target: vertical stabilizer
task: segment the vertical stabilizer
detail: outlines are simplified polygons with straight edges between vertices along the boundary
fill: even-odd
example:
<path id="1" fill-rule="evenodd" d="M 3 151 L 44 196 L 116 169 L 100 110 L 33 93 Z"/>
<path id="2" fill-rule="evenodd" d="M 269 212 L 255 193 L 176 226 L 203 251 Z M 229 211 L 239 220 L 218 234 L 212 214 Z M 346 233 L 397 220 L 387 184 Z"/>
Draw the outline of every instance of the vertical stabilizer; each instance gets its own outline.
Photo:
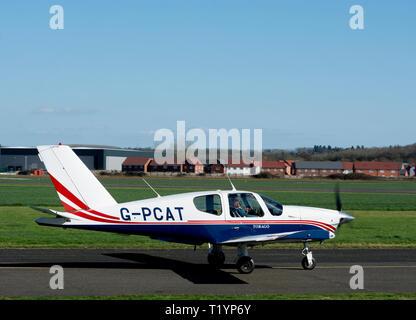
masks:
<path id="1" fill-rule="evenodd" d="M 58 194 L 65 208 L 68 212 L 81 209 L 87 210 L 106 207 L 118 204 L 93 174 L 73 151 L 69 146 L 59 145 L 53 145 L 51 146 L 38 146 L 39 156 L 41 160 L 44 164 L 48 172 Z"/>

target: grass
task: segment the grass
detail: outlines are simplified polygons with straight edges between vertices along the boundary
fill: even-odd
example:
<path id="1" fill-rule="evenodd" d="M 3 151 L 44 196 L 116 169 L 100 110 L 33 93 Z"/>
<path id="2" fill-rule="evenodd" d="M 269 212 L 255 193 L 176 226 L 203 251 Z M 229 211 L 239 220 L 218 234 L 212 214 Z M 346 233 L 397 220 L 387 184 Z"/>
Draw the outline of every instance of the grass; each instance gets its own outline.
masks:
<path id="1" fill-rule="evenodd" d="M 0 248 L 191 248 L 187 245 L 162 242 L 139 236 L 123 236 L 115 234 L 38 226 L 34 221 L 44 215 L 25 206 L 36 205 L 62 210 L 60 202 L 53 187 L 48 178 L 30 178 L 29 183 L 6 180 L 0 181 Z M 343 226 L 334 240 L 327 241 L 320 247 L 325 248 L 416 248 L 416 195 L 405 192 L 416 190 L 416 181 L 340 181 L 341 188 L 364 192 L 341 192 L 343 210 L 355 216 L 356 220 Z M 287 295 L 136 295 L 84 297 L 0 297 L 0 300 L 18 299 L 29 300 L 173 300 L 391 300 L 416 300 L 416 294 L 410 293 L 347 293 L 341 294 Z M 232 179 L 238 189 L 265 188 L 260 192 L 285 204 L 321 207 L 333 209 L 335 205 L 333 192 L 322 191 L 319 189 L 334 189 L 335 181 L 325 180 L 247 179 L 247 178 Z M 229 182 L 223 178 L 189 177 L 153 177 L 148 179 L 152 185 L 172 186 L 169 188 L 158 188 L 159 193 L 163 195 L 202 190 L 215 186 L 225 189 L 229 189 Z M 109 191 L 118 202 L 123 202 L 154 197 L 152 190 L 138 186 L 143 182 L 138 178 L 106 177 L 101 179 Z M 299 248 L 299 244 L 276 244 L 264 246 L 268 248 Z M 385 193 L 367 192 L 374 190 L 403 190 L 403 193 Z M 273 191 L 269 187 L 304 189 L 293 191 Z"/>
<path id="2" fill-rule="evenodd" d="M 402 211 L 412 211 L 416 210 L 416 195 L 408 193 L 382 193 L 360 192 L 342 192 L 341 197 L 344 211 L 357 210 Z M 48 207 L 61 205 L 55 190 L 51 184 L 41 184 L 37 185 L 27 184 L 10 184 L 0 183 L 0 206 L 24 206 L 31 205 Z M 266 190 L 255 190 L 284 204 L 320 207 L 334 209 L 335 207 L 334 193 L 321 191 L 274 191 Z M 107 188 L 108 190 L 118 202 L 125 202 L 154 197 L 153 193 L 149 188 L 139 187 L 112 186 Z M 172 187 L 157 190 L 161 195 L 165 195 L 202 190 L 205 188 L 177 188 Z"/>
<path id="3" fill-rule="evenodd" d="M 61 297 L 0 297 L 0 300 L 203 300 L 284 300 L 416 300 L 416 293 L 371 293 L 354 293 L 332 294 L 281 294 L 247 295 L 173 295 L 130 295 L 108 296 L 101 296 Z"/>
<path id="4" fill-rule="evenodd" d="M 0 248 L 7 248 L 191 248 L 191 246 L 179 244 L 162 242 L 141 236 L 122 236 L 117 234 L 92 231 L 56 228 L 40 226 L 35 223 L 36 219 L 45 215 L 27 207 L 3 206 L 0 210 Z M 345 225 L 338 231 L 335 239 L 326 242 L 320 247 L 325 248 L 347 247 L 364 248 L 368 247 L 377 248 L 387 247 L 414 248 L 416 243 L 416 211 L 351 211 L 356 218 L 353 222 Z M 275 244 L 265 246 L 266 248 L 277 247 L 291 247 L 298 248 L 300 244 Z M 57 210 L 63 210 L 59 207 L 53 208 Z"/>
<path id="5" fill-rule="evenodd" d="M 61 204 L 48 177 L 29 177 L 29 181 L 0 180 L 0 247 L 5 248 L 31 247 L 46 248 L 158 248 L 185 248 L 190 246 L 180 244 L 166 243 L 139 236 L 121 236 L 116 234 L 38 226 L 34 221 L 43 215 L 25 206 L 32 205 L 53 208 L 62 211 Z M 325 242 L 323 246 L 328 248 L 341 247 L 416 247 L 416 194 L 407 193 L 341 192 L 343 210 L 355 216 L 357 220 L 343 226 L 334 240 Z M 260 188 L 265 186 L 265 190 L 260 192 L 285 204 L 310 206 L 334 209 L 335 203 L 333 192 L 317 191 L 321 188 L 333 189 L 335 181 L 325 180 L 300 180 L 235 178 L 233 183 L 238 187 L 248 186 Z M 229 182 L 223 178 L 193 177 L 153 177 L 147 179 L 154 185 L 164 185 L 172 187 L 159 189 L 160 194 L 164 195 L 201 190 L 205 187 L 222 186 L 229 189 Z M 107 189 L 119 203 L 153 197 L 153 192 L 148 188 L 137 186 L 143 183 L 141 179 L 134 177 L 103 177 L 100 182 L 110 185 Z M 416 186 L 415 181 L 380 180 L 382 181 L 341 181 L 341 188 L 348 188 L 354 190 L 414 190 Z M 308 188 L 312 190 L 280 191 L 270 190 L 266 188 L 277 186 Z M 298 247 L 298 244 L 274 244 L 265 247 Z M 182 188 L 185 184 L 188 188 Z"/>

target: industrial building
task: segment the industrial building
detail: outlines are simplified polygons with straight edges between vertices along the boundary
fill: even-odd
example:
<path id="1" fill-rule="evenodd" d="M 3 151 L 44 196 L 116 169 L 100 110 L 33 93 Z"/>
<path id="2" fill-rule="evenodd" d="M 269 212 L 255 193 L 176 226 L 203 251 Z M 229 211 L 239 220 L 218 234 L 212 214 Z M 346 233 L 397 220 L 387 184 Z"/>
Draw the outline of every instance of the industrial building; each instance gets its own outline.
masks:
<path id="1" fill-rule="evenodd" d="M 74 146 L 70 146 L 90 170 L 107 170 L 122 171 L 122 164 L 127 157 L 153 157 L 153 151 L 143 151 L 131 149 L 125 149 L 113 147 L 95 146 L 82 146 L 78 145 Z M 27 170 L 42 169 L 46 169 L 38 156 L 38 150 L 34 147 L 0 147 L 0 172 L 11 172 Z"/>

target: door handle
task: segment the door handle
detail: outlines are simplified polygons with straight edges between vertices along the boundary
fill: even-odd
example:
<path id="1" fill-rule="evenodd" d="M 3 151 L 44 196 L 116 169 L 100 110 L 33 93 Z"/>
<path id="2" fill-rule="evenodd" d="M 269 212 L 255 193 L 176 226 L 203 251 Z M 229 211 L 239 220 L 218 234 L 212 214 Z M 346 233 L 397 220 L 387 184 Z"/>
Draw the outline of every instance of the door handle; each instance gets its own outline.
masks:
<path id="1" fill-rule="evenodd" d="M 232 228 L 235 230 L 239 230 L 240 227 L 236 226 Z"/>

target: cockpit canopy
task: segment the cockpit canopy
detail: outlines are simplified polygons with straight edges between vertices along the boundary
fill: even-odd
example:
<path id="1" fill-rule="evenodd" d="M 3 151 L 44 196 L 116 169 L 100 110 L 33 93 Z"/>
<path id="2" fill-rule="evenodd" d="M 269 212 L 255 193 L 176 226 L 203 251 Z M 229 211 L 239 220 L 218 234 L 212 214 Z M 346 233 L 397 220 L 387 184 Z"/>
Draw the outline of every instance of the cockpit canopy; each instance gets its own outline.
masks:
<path id="1" fill-rule="evenodd" d="M 259 194 L 263 200 L 270 213 L 275 216 L 280 216 L 283 212 L 283 206 L 278 202 L 266 196 Z"/>
<path id="2" fill-rule="evenodd" d="M 272 216 L 280 216 L 283 211 L 283 206 L 278 202 L 266 196 L 259 194 L 258 195 L 264 203 L 259 203 L 260 200 L 252 193 L 246 192 L 237 192 L 233 193 L 228 193 L 228 204 L 231 217 L 237 218 L 242 217 L 264 217 L 264 210 L 265 206 Z M 196 196 L 193 200 L 194 205 L 199 211 L 215 215 L 221 215 L 223 211 L 221 196 L 218 194 L 210 194 L 206 195 Z"/>

